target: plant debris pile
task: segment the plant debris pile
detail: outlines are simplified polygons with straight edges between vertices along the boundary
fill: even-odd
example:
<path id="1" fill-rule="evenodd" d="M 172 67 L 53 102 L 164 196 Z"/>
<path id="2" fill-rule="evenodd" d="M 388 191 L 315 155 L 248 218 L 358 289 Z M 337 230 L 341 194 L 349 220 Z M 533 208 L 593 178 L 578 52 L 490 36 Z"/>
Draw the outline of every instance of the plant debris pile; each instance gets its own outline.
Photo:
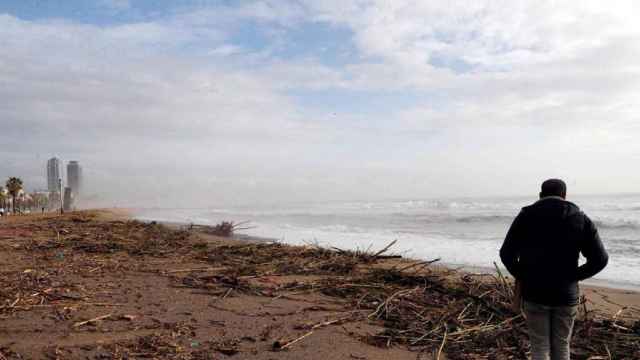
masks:
<path id="1" fill-rule="evenodd" d="M 311 284 L 282 287 L 278 290 L 318 292 L 324 295 L 348 300 L 354 308 L 370 311 L 369 320 L 382 323 L 384 330 L 365 339 L 370 344 L 388 347 L 400 344 L 415 350 L 434 354 L 445 353 L 448 359 L 509 359 L 526 358 L 529 351 L 525 320 L 522 314 L 514 312 L 511 307 L 512 285 L 501 275 L 484 274 L 479 278 L 470 274 L 429 269 L 430 261 L 402 267 L 398 265 L 390 267 L 378 266 L 375 261 L 389 257 L 381 253 L 373 254 L 319 248 L 314 246 L 294 247 L 276 243 L 253 243 L 234 246 L 218 247 L 208 252 L 203 259 L 213 264 L 222 266 L 231 278 L 209 277 L 209 284 L 221 284 L 247 292 L 251 285 L 241 278 L 296 274 L 326 276 Z M 584 306 L 576 325 L 572 351 L 576 359 L 586 359 L 595 354 L 611 354 L 615 359 L 640 359 L 640 322 L 624 325 L 620 322 L 590 314 Z M 252 294 L 269 294 L 262 289 L 254 288 Z"/>
<path id="2" fill-rule="evenodd" d="M 383 329 L 358 339 L 379 347 L 403 346 L 419 353 L 437 357 L 445 354 L 447 359 L 523 359 L 528 357 L 529 349 L 524 317 L 511 309 L 512 284 L 500 274 L 470 274 L 431 266 L 438 260 L 420 262 L 404 260 L 388 252 L 395 242 L 378 251 L 352 251 L 314 246 L 290 246 L 278 243 L 229 241 L 208 242 L 197 236 L 201 233 L 230 236 L 239 224 L 223 223 L 216 227 L 195 227 L 176 229 L 153 222 L 127 221 L 95 221 L 89 212 L 60 217 L 51 217 L 23 226 L 0 226 L 0 236 L 12 241 L 1 245 L 33 258 L 34 269 L 7 269 L 0 277 L 0 316 L 11 316 L 17 313 L 52 306 L 55 315 L 63 321 L 70 321 L 65 312 L 75 311 L 73 307 L 88 305 L 93 293 L 73 280 L 83 277 L 98 276 L 104 270 L 136 271 L 133 261 L 139 266 L 147 266 L 154 261 L 178 258 L 194 268 L 162 268 L 153 270 L 164 282 L 210 296 L 214 301 L 244 294 L 275 299 L 313 293 L 343 306 L 348 315 L 299 328 L 306 333 L 298 338 L 273 343 L 272 351 L 285 351 L 313 334 L 318 328 L 365 320 Z M 223 341 L 193 342 L 190 324 L 146 325 L 153 332 L 104 345 L 87 346 L 87 357 L 98 359 L 156 358 L 181 359 L 208 359 L 212 352 L 232 356 L 240 351 L 238 343 L 227 339 Z M 640 321 L 621 320 L 623 311 L 640 319 L 640 309 L 624 308 L 613 317 L 593 312 L 584 298 L 573 337 L 573 357 L 577 359 L 640 359 Z M 94 328 L 96 324 L 106 320 L 130 323 L 136 317 L 100 311 L 97 317 L 72 323 L 71 329 Z M 47 357 L 64 358 L 67 350 L 53 347 Z M 9 348 L 0 347 L 0 356 L 18 358 Z M 272 278 L 286 279 L 273 286 Z M 96 306 L 114 306 L 118 304 L 92 304 Z"/>
<path id="3" fill-rule="evenodd" d="M 155 222 L 147 223 L 135 220 L 127 221 L 113 221 L 108 223 L 100 222 L 91 222 L 91 217 L 77 215 L 68 219 L 60 220 L 48 220 L 48 229 L 51 233 L 51 237 L 43 239 L 31 239 L 23 245 L 25 250 L 34 251 L 45 251 L 53 249 L 64 249 L 69 248 L 75 251 L 97 254 L 106 254 L 124 251 L 132 255 L 142 255 L 165 256 L 183 247 L 187 244 L 190 232 L 183 230 L 176 230 Z M 76 223 L 83 223 L 82 232 L 74 232 Z"/>
<path id="4" fill-rule="evenodd" d="M 251 229 L 254 227 L 248 225 L 248 222 L 238 222 L 238 223 L 231 221 L 223 221 L 213 226 L 191 224 L 189 227 L 190 230 L 197 230 L 203 233 L 216 236 L 226 237 L 230 237 L 239 231 Z"/>
<path id="5" fill-rule="evenodd" d="M 208 252 L 201 258 L 211 263 L 228 267 L 230 273 L 238 276 L 278 274 L 348 274 L 354 271 L 355 267 L 359 263 L 358 258 L 347 254 L 342 254 L 318 247 L 293 247 L 277 243 L 249 243 L 241 245 L 232 245 L 216 247 Z"/>

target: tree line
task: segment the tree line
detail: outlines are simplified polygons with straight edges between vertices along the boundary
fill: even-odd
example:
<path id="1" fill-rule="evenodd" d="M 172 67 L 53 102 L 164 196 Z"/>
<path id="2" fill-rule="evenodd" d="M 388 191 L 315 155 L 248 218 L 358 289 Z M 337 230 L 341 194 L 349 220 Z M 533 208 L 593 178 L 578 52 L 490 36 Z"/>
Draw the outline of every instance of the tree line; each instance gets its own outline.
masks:
<path id="1" fill-rule="evenodd" d="M 10 177 L 5 183 L 4 187 L 0 185 L 0 208 L 4 209 L 8 211 L 11 205 L 11 212 L 14 213 L 20 212 L 26 209 L 30 209 L 42 207 L 46 209 L 49 205 L 49 198 L 46 194 L 36 193 L 28 194 L 24 192 L 24 184 L 21 178 L 15 177 Z"/>

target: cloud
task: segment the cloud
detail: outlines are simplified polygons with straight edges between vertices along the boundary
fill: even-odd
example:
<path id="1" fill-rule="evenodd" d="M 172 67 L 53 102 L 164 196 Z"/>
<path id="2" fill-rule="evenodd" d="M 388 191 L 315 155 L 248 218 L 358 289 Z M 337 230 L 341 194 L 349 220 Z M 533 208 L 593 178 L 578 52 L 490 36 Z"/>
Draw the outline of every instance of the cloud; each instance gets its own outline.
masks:
<path id="1" fill-rule="evenodd" d="M 225 44 L 215 48 L 210 51 L 209 52 L 210 55 L 219 56 L 227 56 L 237 54 L 241 52 L 242 52 L 242 48 L 239 46 L 231 44 Z"/>
<path id="2" fill-rule="evenodd" d="M 525 193 L 550 173 L 580 180 L 581 192 L 629 191 L 640 178 L 640 174 L 625 164 L 636 162 L 640 90 L 638 58 L 640 27 L 633 18 L 633 2 L 602 5 L 598 2 L 562 3 L 543 1 L 416 2 L 363 0 L 345 3 L 336 1 L 252 1 L 230 6 L 184 8 L 140 21 L 107 25 L 81 24 L 70 19 L 26 21 L 10 15 L 0 15 L 0 91 L 1 147 L 8 171 L 28 175 L 30 184 L 44 183 L 39 173 L 49 154 L 82 160 L 98 194 L 120 194 L 136 204 L 238 202 L 322 199 Z M 322 31 L 314 36 L 334 36 L 324 42 L 338 42 L 355 53 L 336 62 L 337 53 L 322 54 L 299 44 L 297 53 L 285 45 L 300 31 L 312 29 L 349 29 L 341 32 Z M 509 189 L 500 188 L 508 178 Z"/>
<path id="3" fill-rule="evenodd" d="M 3 148 L 13 153 L 12 157 L 23 153 L 59 154 L 67 159 L 78 157 L 86 163 L 88 172 L 99 168 L 110 175 L 95 179 L 104 189 L 113 186 L 119 179 L 128 184 L 128 176 L 148 179 L 175 171 L 202 171 L 207 168 L 227 167 L 244 162 L 252 167 L 272 142 L 280 142 L 280 146 L 295 146 L 295 137 L 302 127 L 293 121 L 296 111 L 287 99 L 266 84 L 256 81 L 249 74 L 205 64 L 182 57 L 138 47 L 153 47 L 156 41 L 168 41 L 157 25 L 136 25 L 104 29 L 71 24 L 35 24 L 3 16 L 4 32 L 21 33 L 21 41 L 10 45 L 8 55 L 2 56 L 0 95 L 4 104 L 0 109 L 3 125 Z M 123 36 L 133 29 L 141 30 L 145 35 Z M 86 36 L 93 40 L 89 47 L 79 45 Z M 52 34 L 45 46 L 39 34 Z M 57 49 L 54 62 L 49 56 L 50 49 Z M 116 47 L 110 46 L 114 38 L 120 39 Z M 179 43 L 183 38 L 177 35 L 173 40 Z M 228 161 L 223 156 L 233 156 Z M 280 149 L 273 149 L 277 156 Z"/>
<path id="4" fill-rule="evenodd" d="M 356 35 L 355 40 L 364 53 L 408 64 L 426 64 L 435 56 L 460 58 L 478 66 L 486 66 L 489 70 L 497 65 L 515 66 L 532 62 L 544 61 L 556 57 L 571 56 L 582 49 L 591 47 L 619 34 L 638 35 L 638 29 L 633 20 L 633 1 L 618 1 L 614 7 L 604 6 L 600 2 L 560 3 L 549 1 L 476 1 L 471 4 L 466 1 L 416 3 L 402 0 L 391 2 L 381 1 L 360 2 L 346 11 L 337 3 L 306 2 L 310 8 L 321 13 L 318 18 L 349 25 Z"/>

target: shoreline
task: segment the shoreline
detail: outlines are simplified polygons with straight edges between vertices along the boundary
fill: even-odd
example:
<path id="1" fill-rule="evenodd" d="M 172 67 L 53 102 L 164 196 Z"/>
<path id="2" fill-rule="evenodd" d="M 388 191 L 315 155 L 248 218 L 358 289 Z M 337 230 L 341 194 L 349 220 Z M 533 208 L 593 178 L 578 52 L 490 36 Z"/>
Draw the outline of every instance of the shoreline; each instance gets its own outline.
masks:
<path id="1" fill-rule="evenodd" d="M 592 278 L 579 282 L 580 288 L 602 288 L 625 291 L 631 291 L 640 293 L 640 285 L 634 284 L 635 283 L 617 282 L 612 280 L 598 279 Z M 477 273 L 488 272 L 494 274 L 496 273 L 495 268 L 491 267 L 484 267 L 460 264 L 453 264 L 442 262 L 441 265 L 466 272 Z M 501 267 L 501 271 L 507 271 Z"/>
<path id="2" fill-rule="evenodd" d="M 588 280 L 580 282 L 579 287 L 582 296 L 587 296 L 593 308 L 609 313 L 614 314 L 618 312 L 622 313 L 625 309 L 629 308 L 640 311 L 640 285 L 596 279 L 588 279 Z M 431 266 L 445 272 L 452 271 L 468 274 L 474 276 L 484 275 L 497 276 L 497 272 L 495 267 L 487 267 L 453 264 L 440 260 Z M 260 237 L 240 233 L 231 235 L 233 240 L 244 242 L 267 243 L 280 243 L 290 246 L 301 246 L 284 242 L 276 238 Z M 179 228 L 190 225 L 200 225 L 193 223 L 169 222 L 159 221 L 160 223 Z M 431 259 L 419 259 L 407 257 L 403 255 L 400 261 L 410 264 L 425 261 L 429 261 Z M 502 267 L 499 269 L 511 279 L 511 275 Z M 140 221 L 156 221 L 146 219 Z M 355 250 L 353 249 L 340 249 L 343 250 Z M 392 247 L 389 252 L 393 253 Z"/>
<path id="3" fill-rule="evenodd" d="M 626 282 L 607 279 L 603 279 L 591 278 L 579 283 L 581 288 L 602 288 L 625 291 L 631 291 L 640 293 L 640 284 Z M 439 265 L 449 269 L 454 269 L 471 273 L 489 273 L 495 276 L 496 272 L 495 267 L 489 266 L 481 266 L 475 265 L 450 263 L 443 259 L 437 262 Z M 206 226 L 212 226 L 205 224 L 191 223 L 175 221 L 167 221 L 159 219 L 154 219 L 150 217 L 139 217 L 130 213 L 129 215 L 134 219 L 142 221 L 155 221 L 164 224 L 178 227 L 191 225 Z M 274 242 L 281 243 L 280 239 L 268 237 L 263 237 L 240 233 L 234 234 L 232 238 L 243 241 Z M 429 259 L 406 257 L 403 256 L 404 259 L 411 261 L 428 261 Z M 499 263 L 501 271 L 510 276 L 506 270 Z M 295 244 L 284 242 L 282 243 L 295 246 Z M 356 250 L 354 249 L 344 248 L 343 250 Z"/>

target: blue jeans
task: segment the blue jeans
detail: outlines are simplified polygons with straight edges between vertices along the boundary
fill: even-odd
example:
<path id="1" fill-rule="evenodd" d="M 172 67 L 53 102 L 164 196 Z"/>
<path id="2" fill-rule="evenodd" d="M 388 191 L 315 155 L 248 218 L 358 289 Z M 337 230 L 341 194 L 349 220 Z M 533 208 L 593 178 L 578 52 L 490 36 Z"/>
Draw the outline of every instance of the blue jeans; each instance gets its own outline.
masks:
<path id="1" fill-rule="evenodd" d="M 577 310 L 577 306 L 547 306 L 525 301 L 524 306 L 524 310 L 531 343 L 532 360 L 566 360 L 570 359 L 570 341 Z"/>

